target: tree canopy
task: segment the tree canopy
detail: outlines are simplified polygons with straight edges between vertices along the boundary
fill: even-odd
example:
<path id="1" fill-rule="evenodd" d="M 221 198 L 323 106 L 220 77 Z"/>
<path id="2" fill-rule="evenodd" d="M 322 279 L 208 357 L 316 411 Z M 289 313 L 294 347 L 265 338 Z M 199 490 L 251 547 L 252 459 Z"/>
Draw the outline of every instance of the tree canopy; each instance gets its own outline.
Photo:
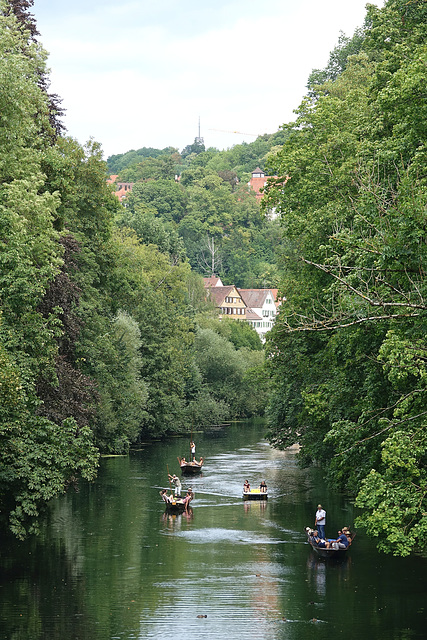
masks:
<path id="1" fill-rule="evenodd" d="M 271 336 L 269 368 L 274 390 L 269 408 L 271 441 L 279 446 L 300 442 L 303 461 L 320 461 L 336 488 L 354 493 L 360 512 L 357 522 L 378 538 L 378 548 L 401 556 L 424 547 L 427 532 L 426 413 L 425 357 L 426 353 L 426 181 L 425 177 L 426 131 L 425 68 L 426 52 L 426 2 L 388 1 L 382 9 L 369 5 L 363 33 L 359 30 L 353 39 L 342 39 L 324 72 L 317 72 L 310 77 L 310 93 L 297 110 L 297 121 L 286 126 L 290 136 L 278 153 L 270 158 L 271 173 L 278 177 L 270 180 L 267 205 L 278 208 L 285 236 L 284 277 L 280 287 L 287 300 Z"/>

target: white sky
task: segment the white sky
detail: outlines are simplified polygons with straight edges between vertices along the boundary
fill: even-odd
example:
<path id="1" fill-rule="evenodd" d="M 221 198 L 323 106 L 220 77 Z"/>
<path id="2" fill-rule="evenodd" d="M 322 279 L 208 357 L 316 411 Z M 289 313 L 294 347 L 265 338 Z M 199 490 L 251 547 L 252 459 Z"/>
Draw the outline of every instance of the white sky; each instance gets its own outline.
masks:
<path id="1" fill-rule="evenodd" d="M 143 147 L 163 148 L 171 145 L 181 150 L 197 136 L 199 116 L 205 145 L 225 149 L 244 141 L 251 142 L 259 134 L 276 132 L 282 123 L 294 120 L 293 110 L 297 108 L 306 90 L 307 79 L 312 69 L 326 66 L 330 52 L 337 44 L 340 30 L 351 37 L 355 28 L 363 24 L 366 0 L 257 0 L 121 0 L 35 0 L 31 12 L 35 16 L 42 44 L 49 53 L 48 64 L 51 70 L 51 91 L 61 96 L 66 113 L 64 121 L 68 133 L 83 144 L 91 137 L 101 143 L 105 157 Z M 383 6 L 383 0 L 372 0 L 372 4 Z"/>

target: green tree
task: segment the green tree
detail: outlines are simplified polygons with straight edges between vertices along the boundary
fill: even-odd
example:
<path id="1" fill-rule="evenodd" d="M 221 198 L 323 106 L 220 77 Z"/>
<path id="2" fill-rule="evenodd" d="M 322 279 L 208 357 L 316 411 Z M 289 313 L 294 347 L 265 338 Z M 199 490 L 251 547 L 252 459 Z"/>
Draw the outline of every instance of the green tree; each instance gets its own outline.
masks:
<path id="1" fill-rule="evenodd" d="M 137 164 L 148 158 L 154 159 L 166 155 L 177 157 L 177 149 L 170 147 L 161 150 L 152 148 L 143 147 L 143 148 L 136 150 L 131 150 L 125 153 L 110 156 L 107 160 L 107 167 L 110 174 L 120 174 L 121 171 Z"/>
<path id="2" fill-rule="evenodd" d="M 183 242 L 179 236 L 175 225 L 171 222 L 163 220 L 156 215 L 156 211 L 148 205 L 136 205 L 133 207 L 128 207 L 124 208 L 117 218 L 117 223 L 120 228 L 127 227 L 134 230 L 142 244 L 152 244 L 156 245 L 161 253 L 167 254 L 172 258 L 183 260 L 185 259 L 185 250 Z"/>
<path id="3" fill-rule="evenodd" d="M 201 138 L 195 137 L 193 144 L 188 145 L 182 150 L 181 155 L 183 159 L 187 159 L 187 162 L 191 157 L 191 159 L 200 154 L 206 151 L 205 146 Z"/>
<path id="4" fill-rule="evenodd" d="M 46 177 L 42 169 L 44 157 L 50 154 L 56 133 L 51 122 L 51 106 L 42 81 L 46 73 L 45 64 L 46 54 L 31 35 L 35 31 L 25 30 L 3 2 L 0 13 L 0 53 L 3 63 L 0 71 L 1 91 L 0 146 L 0 339 L 1 381 L 0 434 L 2 454 L 0 462 L 0 507 L 2 526 L 10 528 L 20 538 L 38 530 L 39 519 L 49 499 L 63 492 L 70 482 L 77 482 L 78 477 L 93 478 L 97 464 L 97 450 L 93 447 L 91 429 L 77 424 L 70 415 L 58 423 L 41 415 L 43 404 L 37 388 L 42 379 L 54 385 L 57 379 L 58 342 L 63 334 L 61 318 L 62 309 L 52 304 L 42 305 L 54 283 L 61 275 L 64 251 L 55 224 L 60 206 L 60 195 L 46 190 Z M 30 3 L 14 3 L 13 8 L 26 10 Z"/>
<path id="5" fill-rule="evenodd" d="M 95 352 L 94 363 L 94 375 L 98 382 L 101 399 L 95 430 L 98 443 L 102 450 L 118 453 L 122 453 L 127 451 L 131 443 L 137 441 L 146 406 L 148 394 L 147 386 L 141 378 L 143 362 L 140 353 L 141 343 L 141 336 L 139 327 L 136 321 L 126 312 L 119 311 L 111 323 L 109 333 L 97 337 L 94 347 Z"/>
<path id="6" fill-rule="evenodd" d="M 245 347 L 236 349 L 231 341 L 209 328 L 199 328 L 196 334 L 194 346 L 196 364 L 202 376 L 203 383 L 209 391 L 210 395 L 218 401 L 227 404 L 230 417 L 246 417 L 262 414 L 265 406 L 265 396 L 262 388 L 257 388 L 255 370 L 261 368 L 264 362 L 264 351 L 254 351 Z M 251 379 L 253 384 L 248 384 Z"/>
<path id="7" fill-rule="evenodd" d="M 160 155 L 155 158 L 150 157 L 146 158 L 137 164 L 134 164 L 120 171 L 118 179 L 123 182 L 140 182 L 154 179 L 157 180 L 162 179 L 169 180 L 173 179 L 177 173 L 177 162 L 179 162 L 177 154 L 173 155 Z"/>
<path id="8" fill-rule="evenodd" d="M 184 425 L 185 387 L 190 358 L 188 352 L 192 343 L 192 324 L 187 315 L 188 302 L 186 281 L 189 271 L 188 263 L 172 261 L 152 245 L 141 245 L 134 233 L 124 230 L 115 234 L 115 267 L 108 284 L 110 297 L 114 303 L 112 312 L 127 311 L 138 324 L 140 331 L 141 380 L 148 386 L 148 399 L 139 431 L 144 437 L 163 435 L 167 432 L 179 430 Z"/>
<path id="9" fill-rule="evenodd" d="M 159 179 L 160 180 L 151 181 L 144 183 L 136 183 L 126 200 L 126 206 L 133 213 L 139 205 L 147 205 L 156 211 L 161 218 L 166 221 L 173 221 L 177 223 L 181 220 L 184 215 L 186 206 L 186 194 L 180 185 L 173 180 Z"/>
<path id="10" fill-rule="evenodd" d="M 327 81 L 301 103 L 296 123 L 287 127 L 290 136 L 276 156 L 270 156 L 271 167 L 277 178 L 270 179 L 269 197 L 280 213 L 285 237 L 284 265 L 285 275 L 279 287 L 287 300 L 269 338 L 269 365 L 273 391 L 270 409 L 271 440 L 281 447 L 296 441 L 301 442 L 303 462 L 321 461 L 330 481 L 338 488 L 353 491 L 362 510 L 358 523 L 379 538 L 380 549 L 402 555 L 425 545 L 426 480 L 424 473 L 426 455 L 423 362 L 425 350 L 425 248 L 424 237 L 426 202 L 425 179 L 420 170 L 424 160 L 426 135 L 423 101 L 416 115 L 411 96 L 420 96 L 423 90 L 426 25 L 425 3 L 391 1 L 382 10 L 370 5 L 362 41 L 357 42 L 358 55 L 347 55 L 349 42 L 342 41 L 342 51 L 334 51 L 339 64 L 323 73 Z"/>

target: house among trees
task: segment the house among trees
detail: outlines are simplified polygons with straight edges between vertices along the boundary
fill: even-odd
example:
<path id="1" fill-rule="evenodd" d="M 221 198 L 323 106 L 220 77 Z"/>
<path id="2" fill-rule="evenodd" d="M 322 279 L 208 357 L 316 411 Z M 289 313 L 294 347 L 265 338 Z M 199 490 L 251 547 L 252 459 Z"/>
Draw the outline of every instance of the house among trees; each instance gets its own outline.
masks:
<path id="1" fill-rule="evenodd" d="M 280 302 L 276 302 L 277 294 L 277 289 L 237 289 L 246 305 L 246 321 L 252 325 L 255 329 L 263 342 L 265 341 L 265 335 L 273 326 Z"/>
<path id="2" fill-rule="evenodd" d="M 253 326 L 264 343 L 265 335 L 272 327 L 280 305 L 280 301 L 277 301 L 277 289 L 243 289 L 237 288 L 233 285 L 227 286 L 223 286 L 221 279 L 213 274 L 211 277 L 203 279 L 205 288 L 208 292 L 208 296 L 219 310 L 221 319 L 222 315 L 230 316 L 233 319 L 244 320 Z"/>
<path id="3" fill-rule="evenodd" d="M 116 187 L 116 191 L 114 193 L 118 198 L 120 202 L 126 197 L 127 193 L 131 192 L 133 187 L 134 183 L 130 182 L 116 182 L 118 175 L 110 175 L 110 178 L 106 180 L 108 184 L 112 184 Z"/>
<path id="4" fill-rule="evenodd" d="M 266 176 L 265 172 L 258 167 L 252 171 L 252 176 L 248 184 L 251 188 L 255 192 L 257 200 L 260 201 L 263 195 L 261 191 L 266 185 L 268 176 Z"/>
<path id="5" fill-rule="evenodd" d="M 267 176 L 263 170 L 258 167 L 252 171 L 252 179 L 248 182 L 248 186 L 255 192 L 257 201 L 259 202 L 262 199 L 263 195 L 262 189 L 267 185 L 267 181 L 271 176 Z M 269 220 L 274 220 L 277 216 L 276 208 L 274 207 L 267 210 L 266 214 Z M 290 177 L 286 176 L 283 182 L 283 186 L 286 184 Z M 274 178 L 278 178 L 275 175 Z"/>
<path id="6" fill-rule="evenodd" d="M 223 286 L 220 279 L 213 276 L 210 278 L 204 278 L 205 288 L 207 292 L 207 296 L 215 305 L 218 308 L 221 320 L 223 315 L 227 315 L 231 319 L 242 320 L 246 320 L 246 306 L 235 285 Z M 210 284 L 211 281 L 218 283 L 216 284 Z"/>

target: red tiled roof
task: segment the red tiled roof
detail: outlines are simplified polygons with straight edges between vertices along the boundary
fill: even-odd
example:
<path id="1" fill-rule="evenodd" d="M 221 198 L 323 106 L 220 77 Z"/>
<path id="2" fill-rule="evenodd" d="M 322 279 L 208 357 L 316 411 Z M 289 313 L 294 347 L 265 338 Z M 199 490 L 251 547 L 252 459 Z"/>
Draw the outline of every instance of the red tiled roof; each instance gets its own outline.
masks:
<path id="1" fill-rule="evenodd" d="M 116 188 L 115 195 L 121 201 L 124 196 L 127 195 L 127 192 L 131 192 L 133 187 L 134 183 L 128 182 L 116 182 L 118 175 L 111 175 L 107 180 L 107 184 L 115 184 Z"/>
<path id="2" fill-rule="evenodd" d="M 223 286 L 221 281 L 219 277 L 212 275 L 213 276 L 203 278 L 205 288 L 208 287 L 212 287 Z"/>
<path id="3" fill-rule="evenodd" d="M 277 308 L 278 307 L 282 304 L 283 298 L 278 298 L 278 289 L 276 288 L 272 289 L 270 289 L 274 297 L 274 301 Z"/>
<path id="4" fill-rule="evenodd" d="M 255 192 L 257 199 L 261 199 L 263 194 L 261 192 L 261 188 L 262 190 L 265 186 L 267 182 L 266 180 L 266 176 L 262 177 L 252 177 L 249 183 L 250 186 Z"/>

